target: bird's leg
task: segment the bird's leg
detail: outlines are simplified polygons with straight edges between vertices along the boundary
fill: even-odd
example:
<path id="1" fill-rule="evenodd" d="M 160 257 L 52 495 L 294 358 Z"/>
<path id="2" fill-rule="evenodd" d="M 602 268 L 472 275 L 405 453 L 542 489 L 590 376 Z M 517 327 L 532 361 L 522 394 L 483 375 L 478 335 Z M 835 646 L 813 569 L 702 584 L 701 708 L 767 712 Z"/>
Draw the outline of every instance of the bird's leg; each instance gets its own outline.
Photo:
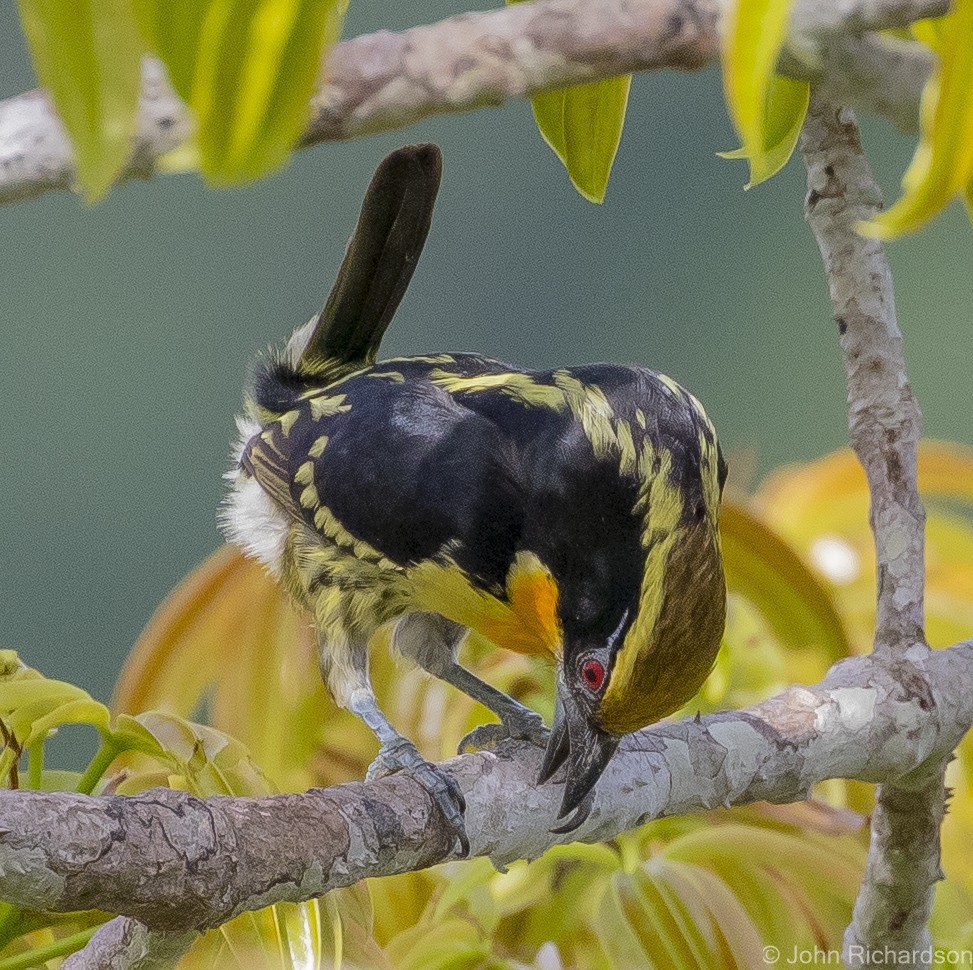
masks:
<path id="1" fill-rule="evenodd" d="M 547 744 L 549 732 L 539 714 L 479 678 L 456 661 L 458 647 L 465 633 L 465 628 L 436 614 L 416 613 L 405 617 L 396 625 L 395 642 L 403 654 L 413 659 L 426 671 L 460 690 L 495 713 L 502 723 L 482 725 L 471 732 L 460 743 L 459 752 L 491 747 L 508 738 L 526 740 L 543 747 Z"/>
<path id="2" fill-rule="evenodd" d="M 546 747 L 550 733 L 539 714 L 497 689 L 488 684 L 455 661 L 437 675 L 491 710 L 500 718 L 501 724 L 484 724 L 476 728 L 462 739 L 459 746 L 460 752 L 493 747 L 500 741 L 511 738 L 529 741 L 541 747 Z"/>
<path id="3" fill-rule="evenodd" d="M 324 646 L 319 635 L 319 658 L 324 678 L 336 701 L 356 715 L 373 731 L 381 746 L 366 774 L 366 780 L 380 778 L 401 770 L 407 771 L 431 796 L 460 843 L 461 855 L 466 856 L 471 851 L 464 820 L 465 799 L 459 786 L 449 773 L 424 759 L 414 744 L 398 732 L 380 709 L 369 681 L 367 663 L 367 639 L 349 644 L 346 650 L 336 649 L 334 645 Z"/>

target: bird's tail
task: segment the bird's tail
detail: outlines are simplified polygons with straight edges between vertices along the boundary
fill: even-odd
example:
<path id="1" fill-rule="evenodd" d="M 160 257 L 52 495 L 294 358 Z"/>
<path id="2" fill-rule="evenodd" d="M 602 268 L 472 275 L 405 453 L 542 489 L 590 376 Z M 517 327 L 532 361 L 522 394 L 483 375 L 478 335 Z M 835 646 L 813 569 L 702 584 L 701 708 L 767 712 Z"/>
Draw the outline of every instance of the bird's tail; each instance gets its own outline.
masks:
<path id="1" fill-rule="evenodd" d="M 307 376 L 316 376 L 374 363 L 381 340 L 409 284 L 426 239 L 441 178 L 442 163 L 440 149 L 431 143 L 400 148 L 386 157 L 375 172 L 364 199 L 359 219 L 334 285 L 297 364 L 297 370 Z"/>

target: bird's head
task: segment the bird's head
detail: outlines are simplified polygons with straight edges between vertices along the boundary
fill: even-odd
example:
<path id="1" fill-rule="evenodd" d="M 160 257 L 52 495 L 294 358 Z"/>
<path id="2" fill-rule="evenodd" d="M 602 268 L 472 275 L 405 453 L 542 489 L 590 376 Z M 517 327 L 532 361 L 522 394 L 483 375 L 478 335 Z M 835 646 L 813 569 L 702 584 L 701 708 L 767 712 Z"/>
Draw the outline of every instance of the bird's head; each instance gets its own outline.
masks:
<path id="1" fill-rule="evenodd" d="M 552 571 L 558 586 L 562 651 L 557 672 L 557 693 L 552 732 L 538 780 L 542 784 L 566 763 L 566 784 L 559 818 L 575 814 L 558 831 L 571 831 L 587 818 L 593 798 L 593 788 L 615 752 L 622 736 L 647 726 L 674 712 L 697 692 L 710 671 L 720 645 L 725 621 L 726 596 L 717 520 L 726 467 L 715 443 L 700 433 L 690 450 L 650 448 L 652 459 L 637 478 L 637 500 L 632 504 L 611 497 L 621 494 L 616 486 L 605 490 L 591 506 L 599 510 L 584 553 L 576 562 L 562 561 Z"/>

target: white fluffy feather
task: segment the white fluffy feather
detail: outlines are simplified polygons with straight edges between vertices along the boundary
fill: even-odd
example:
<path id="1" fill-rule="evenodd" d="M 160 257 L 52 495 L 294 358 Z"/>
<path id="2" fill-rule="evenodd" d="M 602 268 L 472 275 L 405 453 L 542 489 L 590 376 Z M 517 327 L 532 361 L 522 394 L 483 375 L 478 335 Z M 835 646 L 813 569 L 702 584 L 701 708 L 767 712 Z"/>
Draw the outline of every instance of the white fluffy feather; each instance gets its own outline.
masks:
<path id="1" fill-rule="evenodd" d="M 290 523 L 285 513 L 278 508 L 257 482 L 240 468 L 240 459 L 250 439 L 263 429 L 253 413 L 236 419 L 239 436 L 231 454 L 232 467 L 223 477 L 230 482 L 230 490 L 218 513 L 219 526 L 229 542 L 239 545 L 246 555 L 256 559 L 266 565 L 274 575 L 279 575 L 281 561 Z M 318 321 L 315 317 L 294 331 L 281 354 L 281 359 L 295 368 Z"/>

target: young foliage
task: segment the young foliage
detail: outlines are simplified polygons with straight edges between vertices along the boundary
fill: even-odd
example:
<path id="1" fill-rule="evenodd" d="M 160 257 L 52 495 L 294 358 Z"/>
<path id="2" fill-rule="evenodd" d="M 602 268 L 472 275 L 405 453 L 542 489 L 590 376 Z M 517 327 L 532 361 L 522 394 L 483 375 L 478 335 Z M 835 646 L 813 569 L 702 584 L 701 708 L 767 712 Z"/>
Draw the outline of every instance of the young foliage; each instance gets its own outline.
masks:
<path id="1" fill-rule="evenodd" d="M 532 98 L 533 113 L 541 136 L 562 162 L 572 183 L 580 194 L 589 201 L 600 204 L 604 202 L 611 171 L 623 132 L 631 83 L 631 74 L 539 94 Z M 522 0 L 505 0 L 509 5 Z"/>
<path id="2" fill-rule="evenodd" d="M 191 139 L 158 161 L 163 170 L 199 169 L 214 185 L 237 184 L 255 179 L 283 165 L 307 124 L 311 96 L 321 76 L 324 52 L 338 39 L 348 0 L 84 0 L 68 4 L 45 0 L 19 0 L 23 24 L 39 79 L 49 91 L 74 147 L 79 187 L 92 202 L 107 192 L 129 158 L 136 120 L 142 54 L 151 52 L 163 60 L 176 91 L 191 109 L 195 124 Z M 923 97 L 920 141 L 903 182 L 903 197 L 887 212 L 862 227 L 863 232 L 890 239 L 919 228 L 960 193 L 973 204 L 973 0 L 957 0 L 948 16 L 895 32 L 894 42 L 928 45 L 938 60 Z M 735 0 L 727 9 L 722 61 L 727 108 L 741 139 L 741 147 L 723 156 L 749 160 L 749 188 L 775 175 L 793 154 L 808 106 L 809 86 L 775 72 L 794 0 Z M 626 75 L 535 95 L 532 103 L 539 132 L 561 160 L 578 192 L 593 202 L 603 202 L 624 125 L 632 76 Z"/>
<path id="3" fill-rule="evenodd" d="M 197 124 L 195 148 L 198 153 L 180 152 L 175 167 L 186 167 L 195 160 L 212 182 L 222 185 L 250 181 L 282 165 L 307 122 L 311 95 L 319 73 L 323 52 L 338 39 L 347 0 L 181 0 L 175 5 L 165 0 L 134 0 L 136 16 L 149 43 L 168 68 L 175 89 L 193 111 Z"/>
<path id="4" fill-rule="evenodd" d="M 946 204 L 959 193 L 964 193 L 969 205 L 973 194 L 973 0 L 955 0 L 950 13 L 940 20 L 916 24 L 915 35 L 929 44 L 937 54 L 937 63 L 924 91 L 920 116 L 921 132 L 920 141 L 910 165 L 903 177 L 903 196 L 891 208 L 863 227 L 864 231 L 879 238 L 892 239 L 918 228 L 941 211 Z"/>
<path id="5" fill-rule="evenodd" d="M 67 3 L 56 0 L 19 0 L 21 19 L 39 81 L 48 90 L 74 147 L 78 180 L 87 200 L 94 202 L 108 191 L 131 151 L 140 86 L 140 60 L 144 47 L 136 26 L 129 0 L 73 0 Z"/>
<path id="6" fill-rule="evenodd" d="M 859 227 L 863 233 L 890 240 L 920 228 L 962 193 L 973 216 L 973 0 L 956 0 L 949 14 L 941 18 L 916 22 L 910 31 L 893 32 L 897 42 L 925 43 L 936 54 L 936 66 L 924 90 L 920 115 L 920 139 L 910 166 L 903 177 L 903 196 L 889 210 Z M 793 154 L 808 106 L 809 85 L 776 75 L 777 61 L 786 39 L 788 20 L 793 0 L 735 0 L 728 10 L 723 58 L 724 88 L 728 109 L 743 143 L 739 149 L 719 154 L 726 158 L 747 158 L 751 166 L 748 188 L 776 174 Z"/>
<path id="7" fill-rule="evenodd" d="M 795 148 L 809 102 L 809 84 L 776 75 L 777 61 L 786 36 L 792 0 L 738 0 L 728 8 L 723 55 L 724 89 L 729 112 L 743 143 L 738 150 L 720 154 L 727 158 L 747 158 L 750 166 L 749 188 L 775 175 L 787 162 Z"/>
<path id="8" fill-rule="evenodd" d="M 108 709 L 77 687 L 49 679 L 23 664 L 13 651 L 0 651 L 0 734 L 4 742 L 0 758 L 0 785 L 11 787 L 87 792 L 98 790 L 130 795 L 158 785 L 185 790 L 201 797 L 217 794 L 261 796 L 276 790 L 242 744 L 214 727 L 192 723 L 174 714 L 157 711 L 131 716 L 119 714 L 112 721 Z M 288 970 L 316 965 L 324 954 L 334 955 L 343 945 L 342 925 L 355 925 L 363 890 L 342 890 L 331 896 L 327 916 L 316 901 L 304 904 L 277 904 L 258 913 L 246 913 L 201 938 L 182 962 L 183 968 L 250 968 L 257 959 L 261 968 Z M 46 914 L 23 912 L 0 902 L 0 970 L 34 966 L 84 947 L 95 927 L 106 918 L 103 914 Z M 44 768 L 43 747 L 57 729 L 69 725 L 93 726 L 101 735 L 102 745 L 84 774 Z M 26 774 L 18 770 L 24 751 L 29 759 Z"/>
<path id="9" fill-rule="evenodd" d="M 284 164 L 309 118 L 311 95 L 320 72 L 324 51 L 338 39 L 348 0 L 106 0 L 61 3 L 51 0 L 20 0 L 21 16 L 38 77 L 48 91 L 73 143 L 80 187 L 91 202 L 105 195 L 130 155 L 140 88 L 140 63 L 143 53 L 155 53 L 165 64 L 174 87 L 193 112 L 196 124 L 193 142 L 178 149 L 163 167 L 178 169 L 198 167 L 213 184 L 233 184 L 253 180 Z"/>
<path id="10" fill-rule="evenodd" d="M 610 174 L 622 135 L 631 83 L 631 74 L 589 84 L 541 94 L 532 99 L 533 113 L 541 135 L 561 161 L 577 191 L 591 202 L 600 203 L 604 201 Z"/>

